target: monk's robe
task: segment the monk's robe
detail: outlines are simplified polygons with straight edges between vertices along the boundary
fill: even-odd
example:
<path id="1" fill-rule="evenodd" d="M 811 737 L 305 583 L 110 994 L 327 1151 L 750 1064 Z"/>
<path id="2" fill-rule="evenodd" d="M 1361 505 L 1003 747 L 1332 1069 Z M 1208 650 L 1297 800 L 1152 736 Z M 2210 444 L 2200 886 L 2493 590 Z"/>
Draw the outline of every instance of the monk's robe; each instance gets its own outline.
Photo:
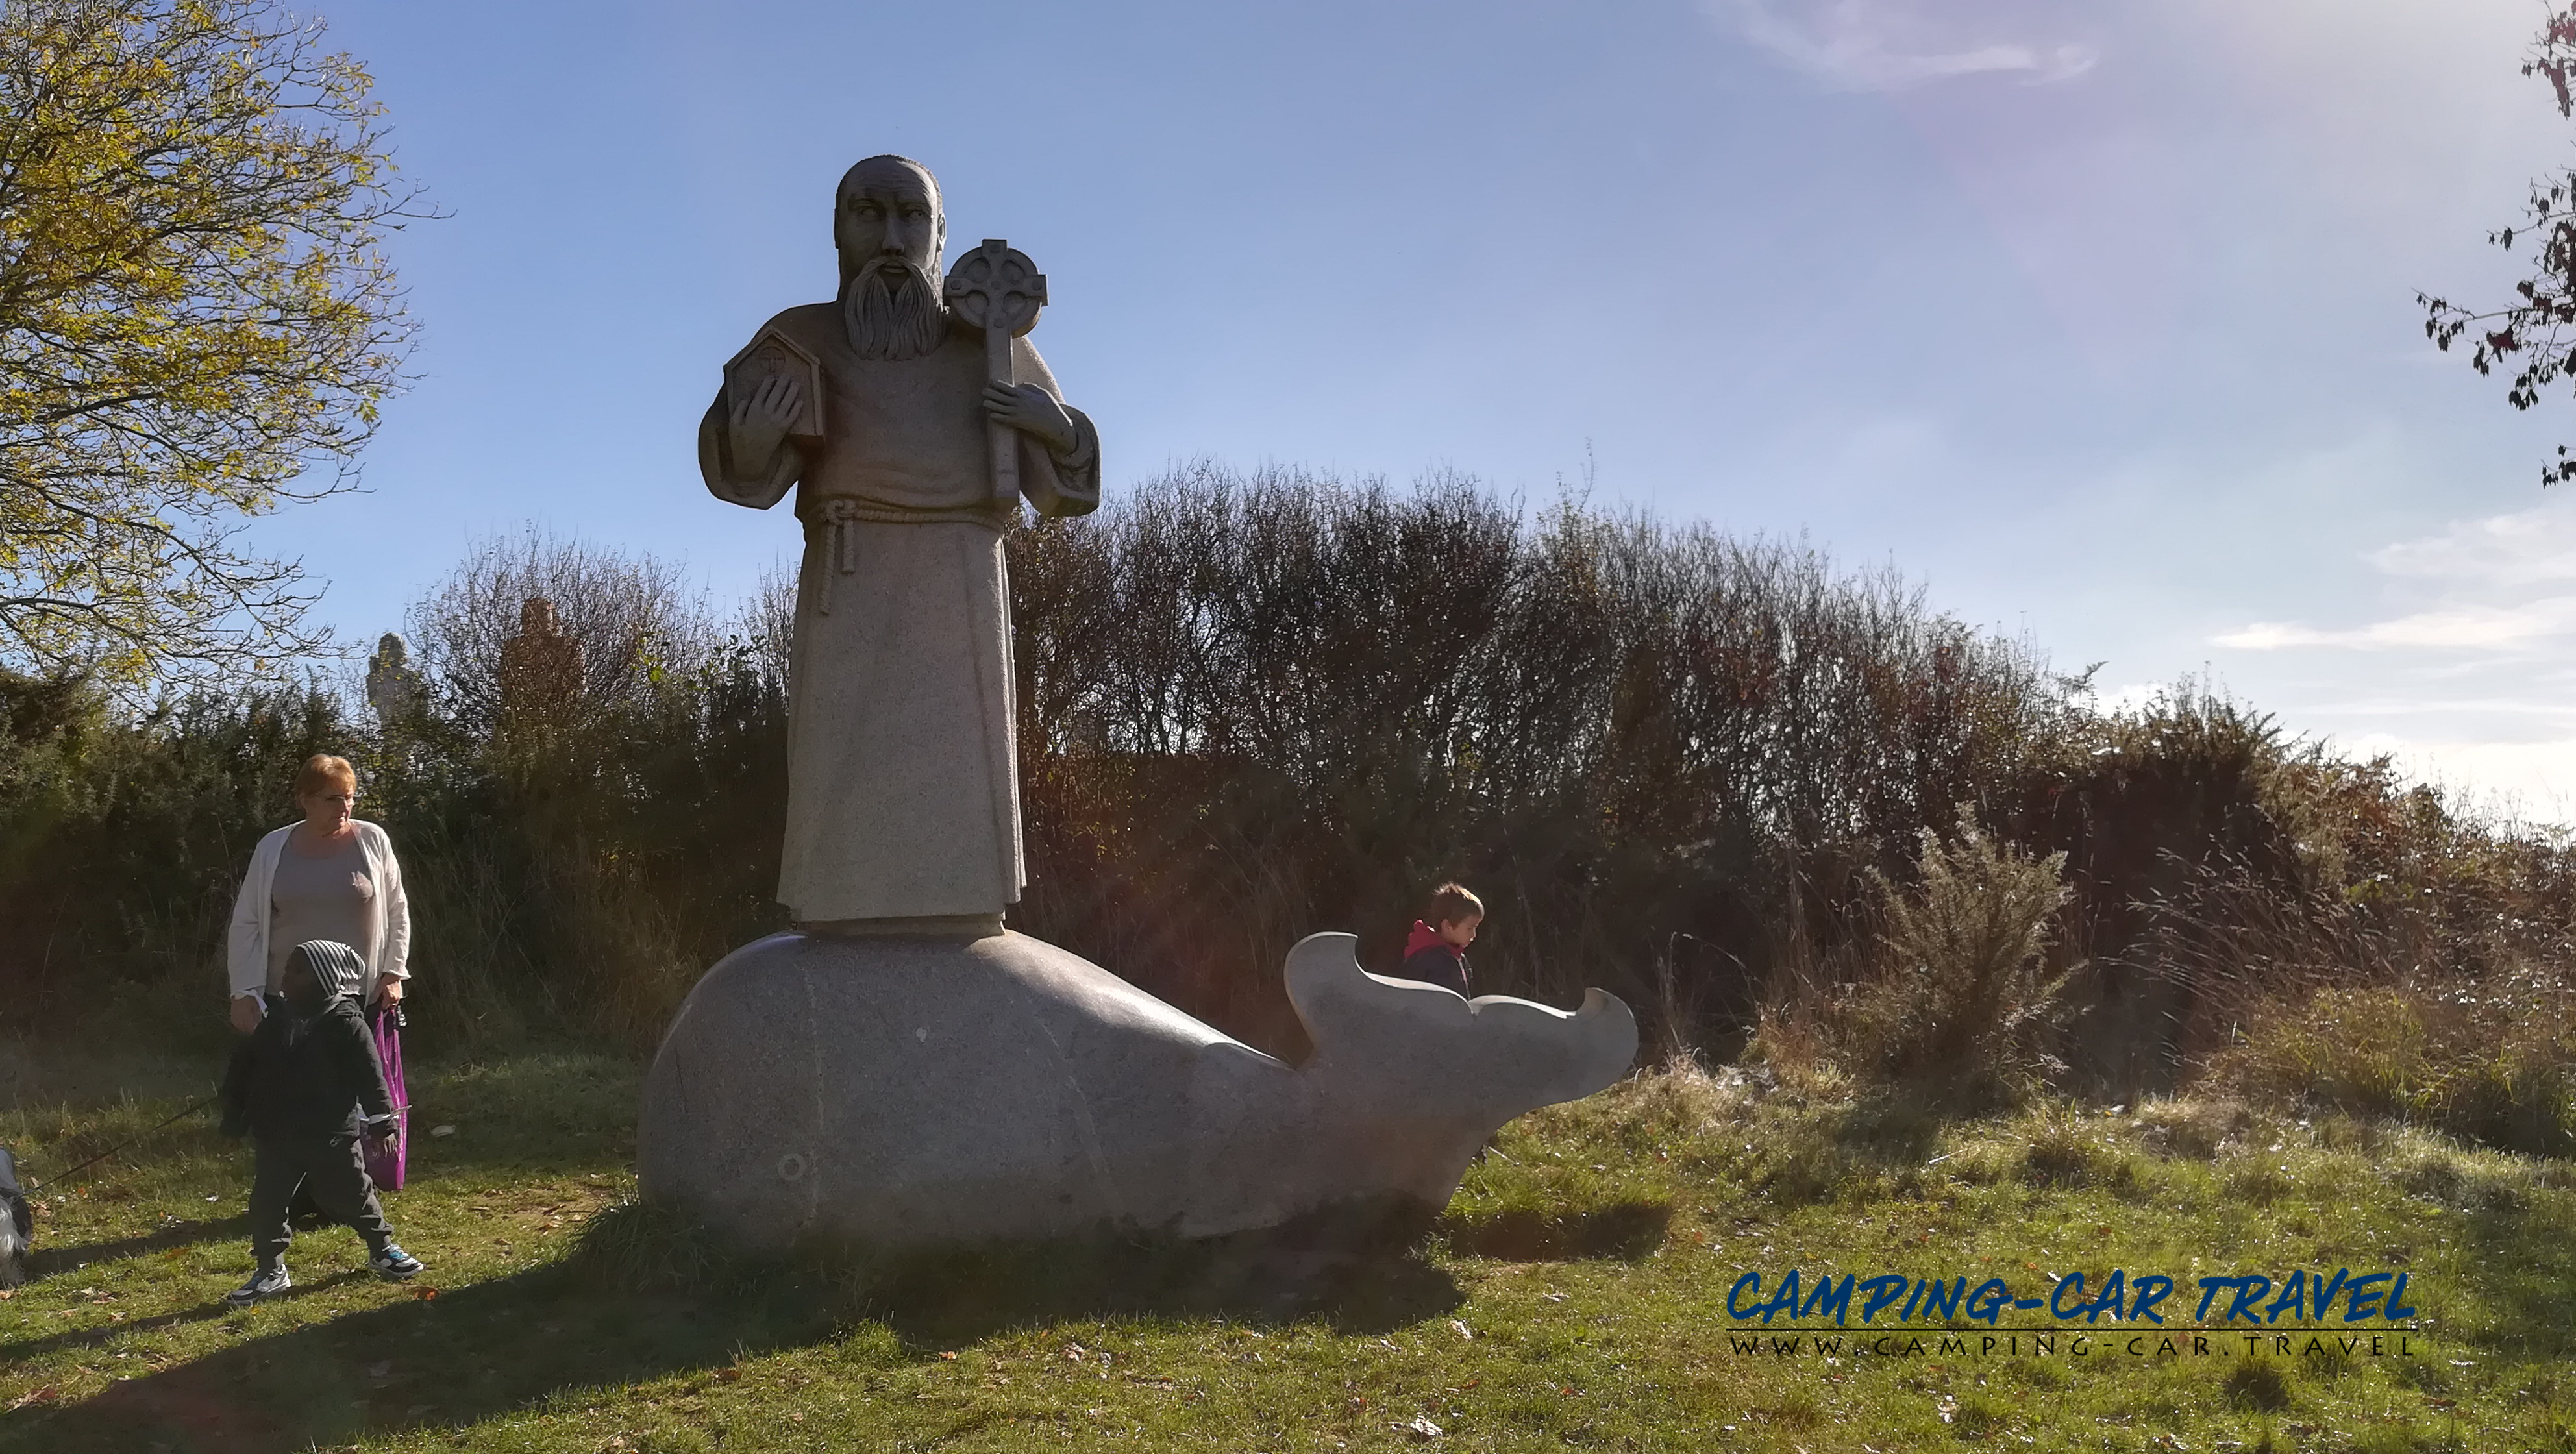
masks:
<path id="1" fill-rule="evenodd" d="M 699 430 L 701 473 L 719 499 L 765 510 L 795 485 L 804 535 L 790 668 L 788 813 L 778 897 L 798 923 L 1000 914 L 1026 883 L 1017 785 L 1012 635 L 1001 531 L 1019 504 L 992 499 L 982 333 L 954 322 L 943 346 L 913 360 L 863 359 L 849 348 L 839 303 L 793 307 L 770 322 L 819 360 L 824 386 L 821 445 L 784 444 L 767 478 L 737 485 L 730 452 L 729 403 L 721 391 Z M 1021 491 L 1042 515 L 1086 514 L 1099 503 L 1098 439 L 1090 421 L 1069 407 L 1080 438 L 1062 457 L 1018 434 Z M 1015 381 L 1062 393 L 1026 338 L 1014 341 Z"/>

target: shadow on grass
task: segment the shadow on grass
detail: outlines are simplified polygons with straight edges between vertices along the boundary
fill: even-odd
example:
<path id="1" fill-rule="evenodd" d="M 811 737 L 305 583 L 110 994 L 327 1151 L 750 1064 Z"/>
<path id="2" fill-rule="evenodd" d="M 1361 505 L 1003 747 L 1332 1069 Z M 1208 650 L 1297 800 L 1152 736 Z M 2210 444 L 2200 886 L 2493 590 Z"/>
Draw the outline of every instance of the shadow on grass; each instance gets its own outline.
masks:
<path id="1" fill-rule="evenodd" d="M 1438 1234 L 1454 1253 L 1507 1261 L 1560 1261 L 1594 1259 L 1640 1260 L 1664 1243 L 1673 1211 L 1668 1203 L 1633 1200 L 1580 1211 L 1545 1212 L 1515 1208 L 1476 1218 L 1444 1218 Z"/>
<path id="2" fill-rule="evenodd" d="M 1200 1244 L 1145 1242 L 1021 1248 L 915 1259 L 871 1277 L 858 1292 L 857 1307 L 890 1326 L 909 1344 L 935 1349 L 961 1346 L 1005 1329 L 1126 1316 L 1221 1317 L 1244 1323 L 1280 1324 L 1313 1318 L 1346 1333 L 1384 1333 L 1456 1309 L 1465 1299 L 1452 1278 L 1409 1251 L 1360 1256 L 1226 1242 Z"/>
<path id="3" fill-rule="evenodd" d="M 936 1349 L 963 1345 L 1005 1329 L 1118 1316 L 1220 1317 L 1263 1324 L 1316 1319 L 1344 1332 L 1382 1333 L 1452 1311 L 1465 1300 L 1453 1279 L 1423 1259 L 1419 1250 L 1436 1212 L 1408 1199 L 1393 1196 L 1323 1208 L 1275 1228 L 1200 1239 L 1108 1229 L 1075 1238 L 882 1255 L 859 1249 L 820 1249 L 796 1265 L 716 1264 L 695 1250 L 674 1257 L 669 1249 L 707 1246 L 673 1212 L 631 1203 L 595 1217 L 581 1250 L 608 1278 L 628 1287 L 803 1283 L 823 1292 L 845 1314 L 884 1322 L 909 1344 Z"/>
<path id="4" fill-rule="evenodd" d="M 0 1450 L 72 1454 L 165 1447 L 174 1454 L 222 1454 L 327 1445 L 414 1429 L 466 1427 L 531 1405 L 560 1390 L 628 1385 L 829 1339 L 858 1321 L 883 1321 L 921 1358 L 997 1331 L 1117 1315 L 1220 1316 L 1251 1323 L 1317 1319 L 1347 1331 L 1382 1332 L 1449 1312 L 1465 1300 L 1453 1280 L 1411 1250 L 1428 1218 L 1417 1209 L 1362 1208 L 1268 1233 L 1202 1240 L 1112 1235 L 899 1257 L 761 1264 L 722 1256 L 680 1218 L 631 1202 L 600 1213 L 566 1261 L 496 1280 L 316 1323 L 255 1335 L 294 1316 L 293 1298 L 238 1314 L 214 1304 L 157 1319 L 156 1325 L 229 1317 L 253 1338 L 215 1354 L 120 1383 L 76 1405 L 29 1404 L 0 1421 Z M 129 1325 L 0 1348 L 0 1359 L 23 1358 L 59 1345 L 124 1337 Z"/>
<path id="5" fill-rule="evenodd" d="M 2476 1197 L 2461 1218 L 2443 1220 L 2455 1233 L 2465 1226 L 2465 1244 L 2477 1249 L 2478 1280 L 2494 1314 L 2494 1326 L 2463 1337 L 2502 1355 L 2563 1365 L 2576 1357 L 2576 1329 L 2565 1315 L 2570 1288 L 2576 1288 L 2576 1240 L 2553 1206 L 2536 1206 L 2522 1196 Z"/>
<path id="6" fill-rule="evenodd" d="M 30 1278 L 38 1280 L 77 1269 L 88 1263 L 119 1260 L 221 1240 L 248 1240 L 248 1220 L 244 1214 L 216 1220 L 185 1220 L 166 1223 L 149 1232 L 109 1241 L 52 1246 L 39 1243 L 29 1257 Z"/>
<path id="7" fill-rule="evenodd" d="M 0 1344 L 0 1366 L 67 1349 L 100 1348 L 123 1340 L 133 1335 L 236 1315 L 237 1311 L 218 1300 L 175 1312 Z M 318 1281 L 297 1283 L 292 1290 L 271 1300 L 272 1306 L 287 1306 L 322 1289 L 369 1278 L 372 1272 L 346 1271 Z"/>
<path id="8" fill-rule="evenodd" d="M 1826 1204 L 1849 1196 L 1904 1195 L 1922 1185 L 1924 1164 L 1952 1112 L 1931 1096 L 1908 1099 L 1884 1094 L 1770 1126 L 1744 1177 L 1779 1206 Z"/>
<path id="9" fill-rule="evenodd" d="M 607 1293 L 572 1269 L 556 1266 L 256 1337 L 202 1358 L 120 1383 L 76 1405 L 30 1404 L 0 1422 L 0 1448 L 12 1451 L 140 1451 L 161 1446 L 177 1454 L 225 1454 L 327 1445 L 403 1429 L 470 1425 L 566 1388 L 627 1382 L 733 1361 L 737 1347 L 757 1351 L 825 1336 L 829 1327 L 763 1299 L 737 1300 Z M 170 1316 L 168 1323 L 224 1317 L 251 1335 L 294 1318 L 297 1300 L 290 1297 L 239 1314 L 216 1303 Z M 0 1349 L 0 1358 L 37 1351 L 19 1346 Z"/>

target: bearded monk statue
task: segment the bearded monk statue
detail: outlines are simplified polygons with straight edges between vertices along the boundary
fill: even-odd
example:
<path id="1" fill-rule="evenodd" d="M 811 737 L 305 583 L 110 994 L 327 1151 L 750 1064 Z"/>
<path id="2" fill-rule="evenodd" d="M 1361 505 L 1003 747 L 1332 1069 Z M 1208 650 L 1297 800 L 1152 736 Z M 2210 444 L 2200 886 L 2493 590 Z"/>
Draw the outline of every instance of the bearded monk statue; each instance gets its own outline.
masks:
<path id="1" fill-rule="evenodd" d="M 733 372 L 699 426 L 699 459 L 708 489 L 727 502 L 765 510 L 794 488 L 804 539 L 790 668 L 788 813 L 778 897 L 801 927 L 995 931 L 1026 883 L 1016 773 L 1012 632 L 1001 534 L 1021 503 L 994 497 L 991 436 L 1016 441 L 1020 493 L 1042 516 L 1087 514 L 1100 501 L 1099 439 L 1089 419 L 1063 403 L 1056 381 L 1026 337 L 1010 340 L 1010 382 L 990 378 L 983 334 L 951 315 L 938 274 L 946 232 L 938 183 L 922 165 L 897 156 L 860 161 L 840 179 L 833 212 L 840 281 L 837 300 L 786 309 L 753 339 L 807 365 L 748 382 Z"/>

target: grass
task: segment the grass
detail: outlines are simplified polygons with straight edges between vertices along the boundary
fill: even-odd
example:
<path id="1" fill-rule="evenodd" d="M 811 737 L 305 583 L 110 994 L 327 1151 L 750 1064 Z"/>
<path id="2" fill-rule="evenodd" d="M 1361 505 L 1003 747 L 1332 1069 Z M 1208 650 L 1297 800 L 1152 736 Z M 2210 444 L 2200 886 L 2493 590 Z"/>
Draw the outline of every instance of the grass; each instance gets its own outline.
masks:
<path id="1" fill-rule="evenodd" d="M 364 1277 L 355 1236 L 339 1229 L 298 1238 L 296 1296 L 238 1314 L 218 1301 L 245 1273 L 245 1154 L 195 1122 L 171 1128 L 74 1189 L 41 1193 L 39 1277 L 0 1306 L 0 1451 L 427 1450 L 563 1451 L 1171 1449 L 1318 1451 L 1404 1448 L 1853 1451 L 1952 1449 L 2576 1450 L 2576 1335 L 2560 1312 L 2576 1273 L 2576 1169 L 2370 1120 L 2281 1120 L 2228 1103 L 2169 1102 L 2108 1114 L 2064 1106 L 1951 1122 L 1905 1106 L 1810 1103 L 1690 1075 L 1653 1075 L 1509 1126 L 1435 1228 L 1406 1249 L 1348 1264 L 1257 1239 L 1188 1246 L 1137 1237 L 839 1269 L 752 1266 L 693 1254 L 685 1228 L 629 1205 L 634 1065 L 567 1050 L 415 1068 L 416 1117 L 456 1134 L 416 1140 L 414 1185 L 387 1201 L 401 1237 L 432 1269 L 411 1289 Z M 2241 1338 L 2206 1357 L 1742 1354 L 1728 1338 L 1727 1289 L 1748 1269 L 2009 1277 L 2022 1292 L 2054 1273 L 2268 1271 L 2324 1265 L 2408 1270 L 2416 1357 L 2246 1355 Z M 34 1174 L 81 1158 L 185 1105 L 203 1072 L 81 1063 L 51 1082 L 23 1056 L 0 1064 L 16 1103 L 0 1127 Z"/>

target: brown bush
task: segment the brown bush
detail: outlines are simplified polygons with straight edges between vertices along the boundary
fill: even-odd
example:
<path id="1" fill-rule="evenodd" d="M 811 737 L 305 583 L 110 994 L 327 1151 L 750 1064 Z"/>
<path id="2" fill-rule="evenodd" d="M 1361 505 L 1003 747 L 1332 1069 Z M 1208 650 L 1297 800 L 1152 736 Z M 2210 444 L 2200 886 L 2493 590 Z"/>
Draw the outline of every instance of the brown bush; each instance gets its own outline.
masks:
<path id="1" fill-rule="evenodd" d="M 2017 779 L 2069 711 L 2062 687 L 2024 646 L 1983 636 L 1926 609 L 1918 589 L 1889 574 L 1844 575 L 1807 547 L 1559 506 L 1532 516 L 1456 477 L 1430 477 L 1410 492 L 1280 470 L 1244 476 L 1200 464 L 1146 483 L 1095 516 L 1017 531 L 1009 541 L 1021 643 L 1023 745 L 1034 884 L 1016 920 L 1259 1042 L 1296 1048 L 1277 975 L 1288 945 L 1319 928 L 1358 931 L 1373 965 L 1389 965 L 1424 892 L 1450 877 L 1479 886 L 1491 908 L 1475 956 L 1478 988 L 1569 1002 L 1593 982 L 1647 1005 L 1677 975 L 1704 1019 L 1668 1039 L 1696 1044 L 1750 1013 L 1754 987 L 1785 954 L 1844 939 L 1871 869 L 1904 870 L 1917 830 Z"/>
<path id="2" fill-rule="evenodd" d="M 1976 834 L 2064 866 L 2042 956 L 1914 987 L 2021 1020 L 2009 1048 L 1894 1047 L 1869 1074 L 2062 1057 L 2071 1083 L 2126 1097 L 2179 1083 L 2269 1011 L 2323 989 L 2395 988 L 2424 1006 L 2516 997 L 2513 976 L 2569 965 L 2576 882 L 2555 839 L 2451 812 L 2437 795 L 2284 735 L 2268 718 L 2188 684 L 2137 711 L 2103 714 L 2027 644 L 1968 629 L 1891 571 L 1843 572 L 1812 548 L 1560 503 L 1533 511 L 1448 475 L 1412 487 L 1199 464 L 1144 482 L 1092 517 L 1010 531 L 1032 884 L 1014 925 L 1071 947 L 1237 1035 L 1295 1054 L 1299 1035 L 1278 988 L 1287 947 L 1316 929 L 1355 930 L 1372 966 L 1389 966 L 1425 890 L 1448 878 L 1474 885 L 1492 908 L 1474 954 L 1478 988 L 1563 1002 L 1599 983 L 1639 1006 L 1664 1054 L 1729 1053 L 1758 1019 L 1768 1054 L 1849 1060 L 1848 1028 L 1804 1011 L 1885 996 L 1890 907 L 1939 897 L 1919 841 L 1968 806 Z M 316 749 L 352 755 L 413 879 L 426 1027 L 465 1036 L 557 1023 L 643 1045 L 706 964 L 770 927 L 784 795 L 784 583 L 727 615 L 683 589 L 672 567 L 577 545 L 528 538 L 480 547 L 412 618 L 430 689 L 417 713 L 381 728 L 327 683 L 186 697 L 147 714 L 113 711 L 76 683 L 0 681 L 0 989 L 31 1018 L 108 1005 L 217 1024 L 223 915 L 252 841 L 285 816 L 292 764 Z M 528 596 L 552 599 L 583 655 L 583 678 L 536 753 L 510 747 L 501 652 Z M 2555 1062 L 2536 1048 L 2459 1080 L 2458 1124 L 2537 1125 Z M 2464 1038 L 2433 1054 L 2449 1075 L 2479 1052 Z"/>

